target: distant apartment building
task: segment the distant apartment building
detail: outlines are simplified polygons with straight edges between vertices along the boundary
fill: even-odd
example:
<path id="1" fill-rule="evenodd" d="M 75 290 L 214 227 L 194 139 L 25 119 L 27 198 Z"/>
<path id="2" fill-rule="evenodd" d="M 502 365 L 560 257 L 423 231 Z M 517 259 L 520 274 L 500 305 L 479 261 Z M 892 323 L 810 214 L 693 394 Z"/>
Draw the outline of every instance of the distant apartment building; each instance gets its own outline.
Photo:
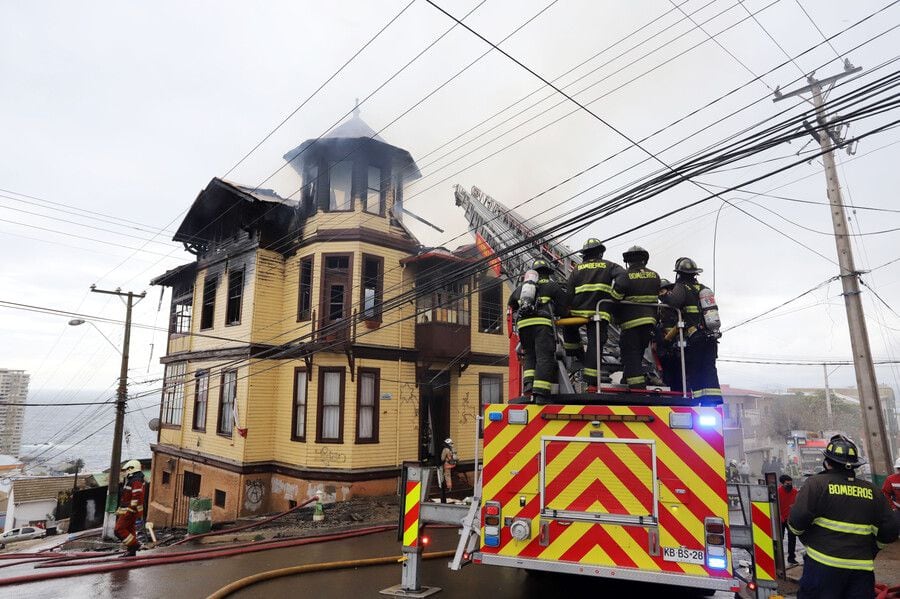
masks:
<path id="1" fill-rule="evenodd" d="M 153 448 L 149 520 L 169 525 L 185 523 L 189 497 L 213 498 L 212 518 L 218 521 L 285 509 L 318 495 L 331 502 L 357 495 L 392 494 L 404 461 L 435 461 L 447 436 L 456 440 L 461 470 L 471 469 L 480 431 L 477 420 L 482 404 L 503 402 L 508 382 L 507 289 L 491 270 L 474 274 L 466 268 L 481 259 L 474 244 L 453 250 L 423 247 L 404 224 L 403 186 L 421 176 L 410 153 L 387 143 L 356 115 L 321 139 L 308 140 L 284 156 L 296 174 L 293 197 L 215 178 L 199 194 L 174 235 L 196 259 L 153 279 L 153 284 L 172 288 L 171 315 L 158 439 Z"/>
<path id="2" fill-rule="evenodd" d="M 16 456 L 20 452 L 22 434 L 24 423 L 24 406 L 27 396 L 30 375 L 26 374 L 23 370 L 0 369 L 0 454 L 6 454 Z"/>

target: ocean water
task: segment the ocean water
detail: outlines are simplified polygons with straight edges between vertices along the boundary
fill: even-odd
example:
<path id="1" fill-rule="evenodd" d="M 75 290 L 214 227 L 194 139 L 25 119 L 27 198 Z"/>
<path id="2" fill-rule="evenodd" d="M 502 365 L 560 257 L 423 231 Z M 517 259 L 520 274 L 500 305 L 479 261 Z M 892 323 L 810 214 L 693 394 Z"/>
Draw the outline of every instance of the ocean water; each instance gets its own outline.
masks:
<path id="1" fill-rule="evenodd" d="M 79 458 L 84 460 L 86 472 L 99 472 L 109 468 L 112 445 L 115 412 L 112 403 L 87 406 L 54 405 L 50 407 L 36 406 L 26 407 L 20 458 L 24 459 L 33 458 L 27 471 L 35 474 L 60 467 Z M 122 459 L 147 458 L 151 456 L 149 444 L 156 441 L 156 433 L 149 429 L 148 423 L 150 419 L 158 416 L 158 397 L 150 397 L 130 402 L 126 413 L 122 449 Z M 46 403 L 101 402 L 109 399 L 109 394 L 102 395 L 100 391 L 67 392 L 54 390 L 45 390 L 37 393 L 29 393 L 27 403 Z"/>

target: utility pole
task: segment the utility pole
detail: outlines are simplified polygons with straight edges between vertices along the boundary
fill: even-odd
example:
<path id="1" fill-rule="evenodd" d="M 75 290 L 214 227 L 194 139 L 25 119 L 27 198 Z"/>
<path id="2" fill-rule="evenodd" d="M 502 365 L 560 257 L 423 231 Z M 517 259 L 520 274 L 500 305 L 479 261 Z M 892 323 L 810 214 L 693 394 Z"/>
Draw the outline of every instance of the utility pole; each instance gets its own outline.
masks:
<path id="1" fill-rule="evenodd" d="M 120 374 L 117 395 L 113 443 L 112 447 L 106 504 L 102 533 L 103 539 L 116 540 L 114 532 L 116 511 L 118 507 L 118 485 L 121 468 L 121 449 L 127 398 L 127 382 L 132 309 L 136 303 L 145 297 L 146 293 L 136 294 L 132 292 L 123 292 L 118 288 L 114 290 L 102 290 L 91 284 L 91 292 L 118 296 L 126 298 L 126 314 L 124 338 L 121 356 Z"/>
<path id="2" fill-rule="evenodd" d="M 834 430 L 834 423 L 832 409 L 832 401 L 828 378 L 828 364 L 823 363 L 825 397 L 826 405 L 826 422 L 827 430 Z"/>
<path id="3" fill-rule="evenodd" d="M 781 93 L 776 89 L 774 101 L 810 93 L 816 110 L 818 130 L 805 123 L 807 129 L 821 147 L 827 186 L 827 196 L 830 204 L 844 299 L 846 307 L 855 372 L 860 402 L 867 454 L 870 462 L 873 480 L 879 487 L 885 477 L 892 472 L 888 442 L 860 293 L 859 272 L 855 268 L 839 181 L 833 154 L 834 149 L 845 146 L 839 131 L 830 128 L 824 105 L 823 88 L 830 89 L 839 79 L 861 71 L 862 67 L 854 67 L 845 59 L 844 72 L 818 81 L 811 73 L 807 78 L 808 86 L 788 93 Z"/>

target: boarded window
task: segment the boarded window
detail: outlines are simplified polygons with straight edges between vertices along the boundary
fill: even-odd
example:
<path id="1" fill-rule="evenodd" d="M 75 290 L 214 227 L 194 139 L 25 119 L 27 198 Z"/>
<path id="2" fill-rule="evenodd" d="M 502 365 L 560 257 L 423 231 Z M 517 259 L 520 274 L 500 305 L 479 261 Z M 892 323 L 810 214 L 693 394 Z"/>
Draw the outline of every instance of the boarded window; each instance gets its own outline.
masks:
<path id="1" fill-rule="evenodd" d="M 209 372 L 204 370 L 196 372 L 195 383 L 195 392 L 193 418 L 193 429 L 196 430 L 204 431 L 206 427 L 206 421 L 208 400 L 209 378 Z"/>
<path id="2" fill-rule="evenodd" d="M 295 369 L 292 420 L 292 430 L 291 439 L 297 441 L 305 441 L 306 435 L 306 425 L 307 403 L 308 380 L 307 371 L 304 369 Z"/>
<path id="3" fill-rule="evenodd" d="M 298 321 L 311 320 L 312 296 L 313 256 L 307 256 L 300 261 L 299 284 L 298 311 Z"/>
<path id="4" fill-rule="evenodd" d="M 377 256 L 363 255 L 362 299 L 361 300 L 364 320 L 380 321 L 382 317 L 383 289 L 383 258 Z"/>
<path id="5" fill-rule="evenodd" d="M 378 167 L 369 166 L 367 174 L 367 186 L 364 210 L 369 213 L 376 214 L 383 214 L 384 209 L 383 202 L 382 177 L 382 169 Z"/>
<path id="6" fill-rule="evenodd" d="M 216 289 L 218 282 L 218 277 L 214 275 L 205 277 L 202 299 L 201 329 L 208 329 L 214 327 L 215 300 L 216 296 Z"/>
<path id="7" fill-rule="evenodd" d="M 244 283 L 244 269 L 228 271 L 228 293 L 226 315 L 226 325 L 234 325 L 239 324 L 241 320 L 242 298 Z"/>
<path id="8" fill-rule="evenodd" d="M 335 369 L 322 367 L 319 372 L 319 401 L 317 435 L 317 442 L 342 442 L 343 438 L 344 368 Z"/>
<path id="9" fill-rule="evenodd" d="M 171 364 L 166 366 L 165 371 L 162 404 L 162 415 L 161 419 L 164 424 L 180 425 L 182 421 L 182 416 L 184 405 L 184 378 L 186 370 L 186 362 L 182 362 Z"/>
<path id="10" fill-rule="evenodd" d="M 334 163 L 330 171 L 330 192 L 329 211 L 347 211 L 352 210 L 352 162 L 348 161 L 343 161 Z"/>
<path id="11" fill-rule="evenodd" d="M 220 393 L 219 411 L 217 427 L 217 433 L 230 436 L 233 430 L 234 420 L 233 414 L 236 398 L 237 371 L 225 371 L 222 376 L 222 383 Z"/>
<path id="12" fill-rule="evenodd" d="M 378 408 L 380 371 L 376 369 L 360 368 L 358 375 L 357 414 L 357 426 L 356 443 L 378 443 Z"/>
<path id="13" fill-rule="evenodd" d="M 500 281 L 486 281 L 482 282 L 479 292 L 479 331 L 483 333 L 500 334 L 503 332 L 502 321 L 503 321 L 504 309 L 502 299 L 502 287 Z"/>

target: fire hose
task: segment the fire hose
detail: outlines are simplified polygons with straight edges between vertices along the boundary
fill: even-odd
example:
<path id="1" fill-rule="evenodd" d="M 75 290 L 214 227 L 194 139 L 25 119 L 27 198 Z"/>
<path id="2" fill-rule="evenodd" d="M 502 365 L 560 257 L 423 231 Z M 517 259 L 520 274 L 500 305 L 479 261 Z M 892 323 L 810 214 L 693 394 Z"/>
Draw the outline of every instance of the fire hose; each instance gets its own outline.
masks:
<path id="1" fill-rule="evenodd" d="M 292 547 L 334 540 L 339 540 L 396 529 L 396 525 L 385 525 L 347 532 L 319 536 L 259 543 L 248 543 L 240 546 L 217 549 L 203 549 L 179 552 L 154 554 L 136 557 L 123 557 L 111 563 L 98 564 L 94 561 L 80 562 L 92 564 L 88 567 L 72 570 L 61 570 L 23 575 L 0 579 L 0 586 L 33 582 L 84 575 L 104 573 L 128 569 L 206 560 L 274 549 Z M 62 564 L 53 565 L 77 565 L 70 561 Z M 39 564 L 35 567 L 51 567 L 51 565 Z"/>
<path id="2" fill-rule="evenodd" d="M 356 560 L 348 560 L 296 566 L 277 569 L 259 573 L 237 580 L 221 588 L 207 597 L 207 599 L 223 599 L 240 590 L 261 582 L 283 577 L 307 573 L 319 572 L 349 568 L 357 568 L 381 565 L 387 565 L 399 563 L 402 559 L 395 556 L 387 556 Z M 428 553 L 422 554 L 422 559 L 434 559 L 451 557 L 456 553 L 452 550 Z"/>
<path id="3" fill-rule="evenodd" d="M 262 525 L 273 521 L 300 509 L 311 503 L 319 500 L 318 495 L 285 511 L 262 520 L 239 526 L 195 535 L 190 535 L 172 544 L 172 546 L 183 544 L 183 543 L 205 537 L 228 534 Z"/>

